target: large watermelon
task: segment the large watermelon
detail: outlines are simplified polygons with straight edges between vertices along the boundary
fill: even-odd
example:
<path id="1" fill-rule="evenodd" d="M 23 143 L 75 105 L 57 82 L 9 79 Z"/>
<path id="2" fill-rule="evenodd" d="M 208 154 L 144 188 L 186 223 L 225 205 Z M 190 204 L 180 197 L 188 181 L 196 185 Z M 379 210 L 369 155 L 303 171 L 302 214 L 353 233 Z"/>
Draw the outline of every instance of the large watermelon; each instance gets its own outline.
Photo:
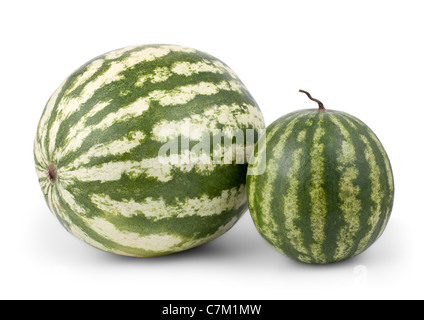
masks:
<path id="1" fill-rule="evenodd" d="M 250 173 L 247 178 L 247 193 L 250 212 L 258 231 L 266 241 L 283 254 L 298 261 L 314 264 L 324 264 L 340 261 L 360 254 L 372 245 L 383 233 L 390 217 L 394 198 L 394 184 L 392 171 L 388 156 L 376 135 L 361 121 L 347 113 L 325 109 L 322 103 L 310 97 L 319 104 L 321 108 L 314 110 L 302 110 L 285 115 L 271 124 L 259 140 L 251 159 L 257 159 L 249 164 Z"/>
<path id="2" fill-rule="evenodd" d="M 133 256 L 155 256 L 168 254 L 192 248 L 218 237 L 231 228 L 247 208 L 245 189 L 247 162 L 234 157 L 224 163 L 216 160 L 224 157 L 224 152 L 240 145 L 240 140 L 231 140 L 233 132 L 264 129 L 264 123 L 262 115 L 256 103 L 236 74 L 221 61 L 205 53 L 186 47 L 166 45 L 148 45 L 123 48 L 100 56 L 90 61 L 69 76 L 54 93 L 48 102 L 39 124 L 34 147 L 36 168 L 43 193 L 50 209 L 69 232 L 96 248 L 117 254 Z M 194 147 L 208 143 L 211 149 Z M 242 146 L 248 154 L 247 138 Z M 230 138 L 230 147 L 221 141 Z M 214 145 L 212 137 L 217 137 L 218 142 Z"/>

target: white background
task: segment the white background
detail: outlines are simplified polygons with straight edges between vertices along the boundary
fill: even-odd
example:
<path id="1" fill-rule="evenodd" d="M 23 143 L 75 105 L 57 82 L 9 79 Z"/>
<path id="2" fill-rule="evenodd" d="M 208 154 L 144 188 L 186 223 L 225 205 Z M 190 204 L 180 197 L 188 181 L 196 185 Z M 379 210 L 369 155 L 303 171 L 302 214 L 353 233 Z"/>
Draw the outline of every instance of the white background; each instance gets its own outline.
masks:
<path id="1" fill-rule="evenodd" d="M 359 0 L 353 1 L 329 0 L 266 1 L 231 0 L 197 1 L 152 0 L 148 1 L 2 1 L 0 5 L 0 33 L 1 143 L 0 166 L 1 170 L 0 235 L 1 250 L 0 267 L 0 298 L 5 299 L 422 299 L 424 282 L 423 147 L 424 83 L 424 1 Z M 391 158 L 396 184 L 395 206 L 386 232 L 370 250 L 352 260 L 327 266 L 310 266 L 290 261 L 266 244 L 258 234 L 248 212 L 233 229 L 220 238 L 204 246 L 182 253 L 159 258 L 140 259 L 117 256 L 99 251 L 81 242 L 66 232 L 49 211 L 39 188 L 33 164 L 32 146 L 37 124 L 48 98 L 68 74 L 93 57 L 127 45 L 154 43 L 180 44 L 205 51 L 226 62 L 240 77 L 260 105 L 267 125 L 281 116 L 294 110 L 316 106 L 299 89 L 308 90 L 328 108 L 351 113 L 369 125 L 381 140 Z"/>

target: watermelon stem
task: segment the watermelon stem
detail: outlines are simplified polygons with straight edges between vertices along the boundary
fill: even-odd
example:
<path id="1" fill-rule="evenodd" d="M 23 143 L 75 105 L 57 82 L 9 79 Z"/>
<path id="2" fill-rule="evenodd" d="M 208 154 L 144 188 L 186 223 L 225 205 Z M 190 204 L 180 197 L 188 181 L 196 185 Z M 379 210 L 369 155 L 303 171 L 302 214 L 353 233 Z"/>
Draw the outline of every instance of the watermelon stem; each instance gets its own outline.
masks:
<path id="1" fill-rule="evenodd" d="M 50 164 L 48 168 L 47 175 L 48 178 L 51 183 L 54 184 L 57 180 L 57 171 L 56 167 L 52 164 Z"/>
<path id="2" fill-rule="evenodd" d="M 309 92 L 303 90 L 299 90 L 299 92 L 305 93 L 309 98 L 310 99 L 313 101 L 318 103 L 319 107 L 319 111 L 322 112 L 326 112 L 326 110 L 322 102 L 312 97 Z"/>

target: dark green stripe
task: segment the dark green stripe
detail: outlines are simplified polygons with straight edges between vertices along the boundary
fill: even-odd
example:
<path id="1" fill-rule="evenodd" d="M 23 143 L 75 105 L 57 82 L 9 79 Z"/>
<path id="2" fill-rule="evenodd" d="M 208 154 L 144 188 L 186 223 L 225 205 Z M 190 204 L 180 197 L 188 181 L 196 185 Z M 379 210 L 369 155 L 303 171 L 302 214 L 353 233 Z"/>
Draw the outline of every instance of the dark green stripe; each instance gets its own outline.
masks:
<path id="1" fill-rule="evenodd" d="M 48 122 L 46 122 L 45 127 L 40 129 L 43 131 L 46 132 L 44 140 L 45 150 L 43 150 L 45 153 L 47 160 L 47 161 L 51 162 L 52 160 L 52 156 L 49 151 L 49 147 L 50 138 L 49 134 L 51 127 L 51 125 L 54 121 L 57 115 L 57 107 L 64 93 L 72 84 L 72 79 L 68 78 L 59 93 L 55 102 L 54 101 L 54 106 L 51 111 L 50 117 Z M 40 128 L 40 123 L 37 130 L 37 136 L 36 139 L 39 140 L 42 138 L 38 135 Z M 47 108 L 48 102 L 42 115 L 42 119 L 46 114 Z"/>
<path id="2" fill-rule="evenodd" d="M 365 250 L 377 240 L 378 235 L 384 226 L 387 216 L 388 211 L 390 216 L 393 205 L 393 195 L 390 190 L 390 187 L 388 183 L 389 177 L 389 173 L 386 168 L 385 158 L 390 163 L 386 152 L 382 153 L 379 147 L 373 138 L 369 128 L 362 122 L 354 117 L 350 116 L 350 120 L 355 123 L 357 127 L 361 129 L 361 134 L 365 136 L 368 140 L 380 171 L 380 175 L 379 180 L 383 196 L 381 204 L 381 215 L 377 227 L 369 241 L 365 249 Z M 369 203 L 369 207 L 375 206 L 374 203 L 368 195 Z M 384 151 L 383 147 L 377 138 L 378 142 Z M 370 179 L 368 179 L 370 185 L 371 184 Z M 369 172 L 367 176 L 369 178 Z M 361 141 L 364 145 L 366 144 Z M 368 192 L 371 194 L 371 191 Z"/>
<path id="3" fill-rule="evenodd" d="M 313 263 L 318 263 L 313 255 L 311 246 L 317 242 L 313 239 L 312 220 L 311 222 L 312 214 L 312 209 L 311 184 L 304 182 L 308 181 L 312 181 L 313 174 L 312 169 L 312 151 L 314 148 L 314 137 L 317 131 L 320 127 L 319 123 L 324 118 L 325 114 L 320 112 L 310 113 L 310 119 L 313 123 L 309 130 L 308 130 L 304 144 L 305 149 L 303 162 L 305 163 L 300 173 L 299 181 L 303 182 L 300 187 L 299 196 L 299 212 L 303 219 L 299 221 L 299 226 L 302 231 L 304 239 L 305 247 L 307 247 L 309 251 L 309 257 Z M 326 133 L 325 132 L 320 141 L 324 145 Z M 325 175 L 325 168 L 323 173 Z M 322 124 L 321 127 L 324 131 Z M 327 198 L 326 203 L 328 204 Z M 325 160 L 324 165 L 325 167 Z"/>
<path id="4" fill-rule="evenodd" d="M 322 246 L 323 248 L 323 253 L 326 258 L 326 261 L 333 261 L 338 246 L 339 234 L 341 228 L 347 225 L 340 209 L 341 201 L 339 197 L 339 188 L 341 173 L 338 169 L 339 165 L 338 159 L 340 155 L 342 143 L 345 140 L 340 129 L 330 118 L 331 117 L 335 116 L 335 114 L 331 112 L 327 113 L 323 113 L 324 117 L 323 127 L 325 131 L 324 146 L 323 156 L 325 160 L 324 177 L 324 183 L 323 187 L 326 191 L 327 203 L 327 207 L 326 224 L 324 230 L 326 237 Z"/>
<path id="5" fill-rule="evenodd" d="M 79 110 L 62 122 L 56 140 L 56 144 L 60 146 L 65 137 L 69 134 L 69 130 L 98 103 L 112 100 L 109 106 L 87 121 L 87 126 L 98 124 L 109 114 L 117 111 L 121 108 L 129 105 L 135 102 L 142 97 L 146 97 L 153 91 L 170 91 L 185 86 L 198 84 L 201 82 L 209 82 L 215 84 L 232 79 L 227 73 L 223 74 L 208 72 L 203 72 L 199 74 L 194 74 L 188 77 L 181 75 L 173 74 L 170 78 L 163 82 L 153 83 L 148 80 L 140 87 L 135 85 L 139 80 L 141 76 L 153 74 L 155 69 L 159 67 L 166 67 L 171 68 L 174 63 L 179 62 L 184 62 L 195 63 L 203 60 L 204 56 L 195 56 L 190 53 L 180 53 L 174 52 L 162 57 L 158 58 L 152 61 L 146 61 L 135 65 L 121 72 L 123 79 L 108 84 L 97 90 L 93 96 L 85 103 L 81 105 Z M 152 102 L 149 112 L 142 115 L 147 120 L 143 124 L 151 123 L 150 125 L 156 122 L 169 119 L 178 120 L 199 113 L 212 106 L 222 104 L 230 105 L 234 103 L 240 105 L 253 103 L 245 95 L 232 91 L 220 90 L 218 94 L 211 100 L 211 96 L 205 96 L 199 95 L 193 100 L 180 107 L 176 106 L 165 107 L 159 106 L 157 102 Z M 70 88 L 78 76 L 84 73 L 86 69 L 78 71 L 71 76 L 68 83 L 65 87 Z M 113 62 L 109 61 L 104 63 L 101 69 L 105 72 Z M 69 96 L 78 96 L 82 88 L 74 92 Z M 120 93 L 126 90 L 130 91 L 129 95 L 121 96 Z M 53 122 L 49 122 L 49 131 Z M 66 100 L 71 97 L 65 96 Z M 94 80 L 93 76 L 90 80 Z"/>
<path id="6" fill-rule="evenodd" d="M 311 181 L 312 174 L 311 167 L 311 152 L 313 148 L 313 141 L 314 135 L 318 127 L 319 120 L 323 113 L 311 112 L 305 120 L 308 121 L 312 121 L 311 127 L 304 123 L 299 132 L 306 128 L 306 134 L 304 142 L 295 142 L 295 149 L 302 148 L 301 161 L 301 166 L 299 171 L 298 180 L 300 182 L 298 194 L 298 214 L 299 218 L 295 223 L 296 227 L 302 232 L 303 242 L 302 246 L 306 248 L 308 252 L 307 255 L 296 251 L 298 255 L 306 256 L 313 261 L 313 257 L 310 245 L 314 243 L 311 227 L 311 214 L 312 212 L 310 190 L 310 184 L 303 182 Z M 285 232 L 284 229 L 280 232 Z M 293 247 L 293 253 L 295 250 Z"/>
<path id="7" fill-rule="evenodd" d="M 254 182 L 253 186 L 254 188 L 254 199 L 249 199 L 249 208 L 256 213 L 257 221 L 257 225 L 263 225 L 264 223 L 262 214 L 260 204 L 264 202 L 264 196 L 273 196 L 271 195 L 263 193 L 265 186 L 269 183 L 268 176 L 274 177 L 275 173 L 269 171 L 269 162 L 272 157 L 272 154 L 274 149 L 280 140 L 282 135 L 286 132 L 287 128 L 293 120 L 294 122 L 299 115 L 297 112 L 285 116 L 276 121 L 267 128 L 266 134 L 267 134 L 266 138 L 269 139 L 269 134 L 275 129 L 276 131 L 266 145 L 266 168 L 265 173 L 261 175 L 249 176 L 247 178 L 249 182 L 247 187 L 250 188 L 250 181 Z M 269 242 L 272 241 L 269 239 L 265 239 Z M 256 145 L 256 153 L 258 145 Z"/>
<path id="8" fill-rule="evenodd" d="M 190 102 L 182 106 L 160 107 L 157 102 L 150 103 L 151 107 L 140 117 L 131 118 L 124 121 L 114 123 L 106 129 L 94 130 L 85 138 L 80 148 L 67 154 L 61 161 L 60 166 L 62 167 L 73 162 L 79 156 L 89 151 L 92 146 L 99 144 L 106 144 L 113 141 L 121 139 L 124 133 L 141 130 L 147 135 L 139 149 L 133 151 L 134 155 L 140 159 L 138 156 L 143 151 L 143 158 L 152 158 L 157 157 L 159 149 L 163 144 L 151 140 L 153 127 L 163 121 L 177 121 L 195 114 L 201 114 L 206 110 L 216 105 L 215 103 L 231 105 L 234 103 L 241 106 L 244 102 L 240 99 L 230 99 L 227 92 L 222 90 L 213 96 L 198 96 Z M 62 131 L 62 136 L 58 140 L 58 146 L 63 146 L 60 140 L 70 133 Z M 107 116 L 106 114 L 101 118 L 96 118 L 98 123 Z M 108 111 L 113 112 L 118 111 L 118 109 Z M 61 126 L 66 128 L 66 122 Z M 240 129 L 246 129 L 241 126 Z"/>
<path id="9" fill-rule="evenodd" d="M 361 140 L 360 135 L 364 133 L 362 128 L 352 128 L 350 124 L 345 119 L 352 120 L 343 113 L 338 114 L 338 120 L 342 123 L 350 135 L 352 143 L 355 147 L 355 158 L 356 156 L 355 166 L 358 170 L 359 174 L 357 178 L 354 182 L 354 186 L 360 186 L 360 191 L 357 197 L 361 203 L 361 209 L 358 215 L 360 223 L 360 227 L 355 237 L 354 245 L 349 251 L 348 256 L 352 256 L 357 251 L 360 241 L 368 232 L 370 228 L 368 224 L 370 209 L 370 202 L 371 186 L 369 177 L 371 172 L 369 164 L 365 156 L 366 147 L 365 143 Z"/>
<path id="10" fill-rule="evenodd" d="M 299 252 L 296 250 L 288 237 L 288 231 L 285 226 L 286 218 L 284 210 L 284 197 L 287 193 L 289 186 L 288 176 L 290 170 L 293 166 L 293 155 L 294 151 L 300 148 L 302 149 L 300 174 L 304 167 L 302 164 L 303 160 L 307 155 L 304 144 L 297 142 L 298 136 L 300 132 L 306 129 L 305 121 L 310 118 L 308 114 L 301 114 L 291 122 L 295 121 L 302 117 L 295 125 L 289 136 L 287 137 L 286 144 L 283 155 L 280 159 L 276 159 L 278 168 L 277 172 L 271 173 L 275 178 L 271 206 L 271 213 L 273 213 L 273 219 L 279 230 L 275 234 L 276 238 L 282 240 L 277 245 L 290 255 L 299 255 Z M 279 141 L 275 140 L 274 143 L 270 141 L 271 146 L 278 144 Z M 310 127 L 306 134 L 310 134 Z M 273 148 L 271 147 L 270 156 L 271 156 Z M 298 201 L 298 205 L 300 205 L 300 201 Z"/>

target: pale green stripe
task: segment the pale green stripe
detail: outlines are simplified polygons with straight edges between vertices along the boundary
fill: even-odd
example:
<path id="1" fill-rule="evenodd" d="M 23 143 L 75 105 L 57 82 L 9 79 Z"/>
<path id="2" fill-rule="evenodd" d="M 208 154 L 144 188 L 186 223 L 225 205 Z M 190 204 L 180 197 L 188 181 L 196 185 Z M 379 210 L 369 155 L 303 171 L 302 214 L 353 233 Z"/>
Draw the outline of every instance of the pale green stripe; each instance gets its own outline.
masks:
<path id="1" fill-rule="evenodd" d="M 288 123 L 285 130 L 280 139 L 278 144 L 271 148 L 273 152 L 267 162 L 265 176 L 260 179 L 266 182 L 262 189 L 261 193 L 263 196 L 260 203 L 260 210 L 263 223 L 260 228 L 261 233 L 267 238 L 274 243 L 278 242 L 282 239 L 277 239 L 275 236 L 275 232 L 279 231 L 279 226 L 275 223 L 271 209 L 271 205 L 275 194 L 275 181 L 279 167 L 279 161 L 282 157 L 285 150 L 285 146 L 288 138 L 293 132 L 294 126 L 306 115 L 298 115 Z M 269 142 L 271 138 L 266 140 Z"/>
<path id="2" fill-rule="evenodd" d="M 90 75 L 94 75 L 97 70 L 101 67 L 101 63 L 92 62 L 87 71 L 77 79 L 76 85 L 84 87 L 81 92 L 77 97 L 67 98 L 66 94 L 75 89 L 75 85 L 69 89 L 67 91 L 59 102 L 56 108 L 57 114 L 49 132 L 50 142 L 48 148 L 51 155 L 54 152 L 56 139 L 61 123 L 80 109 L 81 105 L 85 103 L 106 85 L 124 79 L 122 73 L 136 64 L 147 61 L 153 61 L 172 52 L 193 52 L 193 49 L 176 46 L 162 46 L 158 47 L 140 47 L 140 50 L 131 52 L 129 56 L 121 60 L 112 62 L 108 69 L 94 79 L 90 78 Z M 169 104 L 176 103 L 184 101 L 197 94 L 197 91 L 208 94 L 211 92 L 215 92 L 220 89 L 232 90 L 231 85 L 226 82 L 217 85 L 200 83 L 193 87 L 189 86 L 182 91 L 171 91 L 164 94 L 160 91 L 151 92 L 157 96 L 156 97 L 160 104 L 164 105 L 170 102 Z M 106 59 L 113 57 L 115 58 L 135 48 L 136 47 L 130 47 L 116 50 L 117 55 L 110 53 L 106 55 Z M 56 162 L 59 158 L 55 157 Z M 90 81 L 82 81 L 90 79 Z"/>
<path id="3" fill-rule="evenodd" d="M 343 218 L 346 223 L 346 225 L 340 229 L 338 237 L 337 246 L 334 257 L 336 261 L 342 260 L 348 256 L 351 249 L 355 243 L 355 238 L 360 228 L 359 212 L 361 211 L 361 201 L 357 198 L 360 192 L 360 188 L 354 184 L 355 181 L 359 175 L 359 170 L 356 168 L 355 163 L 356 157 L 355 148 L 351 140 L 350 134 L 344 126 L 335 116 L 330 116 L 332 121 L 340 130 L 345 140 L 342 143 L 341 149 L 337 160 L 340 165 L 337 169 L 341 175 L 339 183 L 339 198 L 343 204 L 340 207 L 343 213 Z"/>
<path id="4" fill-rule="evenodd" d="M 71 87 L 67 90 L 66 94 L 70 94 L 71 93 L 80 86 L 87 82 L 101 67 L 105 61 L 104 59 L 99 59 L 92 61 L 89 65 L 85 67 L 85 69 L 84 73 L 83 73 L 77 77 Z"/>
<path id="5" fill-rule="evenodd" d="M 385 218 L 382 226 L 379 233 L 378 234 L 377 239 L 381 237 L 381 236 L 385 230 L 387 226 L 389 220 L 391 207 L 388 207 L 385 214 Z"/>
<path id="6" fill-rule="evenodd" d="M 56 110 L 57 114 L 55 119 L 50 129 L 49 135 L 50 141 L 49 146 L 49 153 L 52 154 L 55 150 L 56 137 L 58 133 L 61 124 L 73 114 L 80 110 L 81 106 L 89 100 L 97 91 L 102 89 L 107 84 L 123 79 L 122 72 L 128 68 L 129 66 L 122 63 L 113 63 L 105 72 L 91 81 L 84 83 L 84 86 L 81 92 L 77 97 L 69 98 L 66 97 L 66 93 L 58 103 Z"/>
<path id="7" fill-rule="evenodd" d="M 394 192 L 394 180 L 392 171 L 389 159 L 381 143 L 377 137 L 372 130 L 363 123 L 356 118 L 352 116 L 348 116 L 346 120 L 353 129 L 358 129 L 357 125 L 366 129 L 370 137 L 374 141 L 378 148 L 384 161 L 385 167 L 385 171 L 387 175 L 387 179 L 390 192 L 390 197 L 392 197 Z M 387 226 L 389 220 L 390 212 L 391 208 L 389 207 L 386 212 L 384 221 L 381 229 L 377 237 L 378 238 L 381 236 Z"/>
<path id="8" fill-rule="evenodd" d="M 121 246 L 140 249 L 140 250 L 147 251 L 164 252 L 171 251 L 177 245 L 181 244 L 183 240 L 182 238 L 176 235 L 162 234 L 155 234 L 143 236 L 138 233 L 122 230 L 117 226 L 106 219 L 98 217 L 91 218 L 83 218 L 83 219 L 88 228 L 92 230 L 100 236 Z"/>
<path id="9" fill-rule="evenodd" d="M 39 140 L 37 138 L 34 142 L 34 159 L 37 170 L 43 170 L 49 166 L 49 163 L 47 159 L 47 154 L 46 156 L 45 150 L 42 149 L 42 146 Z"/>
<path id="10" fill-rule="evenodd" d="M 302 142 L 305 140 L 306 136 L 306 129 L 301 131 L 300 131 L 298 135 L 297 142 L 301 143 Z"/>
<path id="11" fill-rule="evenodd" d="M 369 164 L 370 168 L 370 173 L 369 177 L 371 184 L 371 200 L 375 203 L 371 208 L 371 215 L 369 219 L 368 218 L 368 223 L 371 227 L 368 233 L 362 239 L 358 246 L 356 254 L 361 253 L 366 247 L 372 236 L 375 232 L 382 213 L 382 203 L 384 196 L 381 186 L 380 181 L 380 169 L 378 165 L 371 145 L 369 140 L 364 135 L 360 135 L 361 140 L 366 144 L 365 153 L 365 157 Z"/>
<path id="12" fill-rule="evenodd" d="M 247 171 L 249 186 L 247 191 L 248 193 L 249 204 L 256 204 L 256 198 L 257 192 L 256 187 L 257 179 L 259 176 L 258 171 L 261 166 L 266 166 L 266 143 L 262 142 L 267 139 L 268 133 L 264 132 L 260 137 L 257 143 L 259 147 L 256 155 L 254 152 L 249 160 L 248 173 Z M 249 211 L 252 218 L 256 225 L 258 225 L 257 211 L 256 210 L 255 205 L 249 205 Z M 255 164 L 251 164 L 253 156 L 257 162 Z M 275 130 L 270 134 L 275 134 Z"/>
<path id="13" fill-rule="evenodd" d="M 132 118 L 141 117 L 149 108 L 151 102 L 155 101 L 159 102 L 162 106 L 168 106 L 187 103 L 200 95 L 214 95 L 223 90 L 232 90 L 226 81 L 217 84 L 205 82 L 185 86 L 181 86 L 169 91 L 163 90 L 157 90 L 150 92 L 148 96 L 140 98 L 136 101 L 126 106 L 121 107 L 118 111 L 109 114 L 98 123 L 96 125 L 86 126 L 86 122 L 93 113 L 90 113 L 78 122 L 74 127 L 70 128 L 65 147 L 56 150 L 54 159 L 56 162 L 63 157 L 79 148 L 87 137 L 95 130 L 105 130 L 118 122 L 122 122 Z M 59 118 L 52 126 L 50 135 L 51 139 L 50 144 L 50 153 L 54 152 L 56 136 L 63 118 Z M 103 102 L 96 106 L 96 111 L 101 111 L 110 102 Z M 77 108 L 84 99 L 71 102 L 77 105 L 72 108 Z"/>
<path id="14" fill-rule="evenodd" d="M 301 253 L 298 258 L 302 261 L 307 262 L 311 259 L 303 255 L 308 255 L 308 251 L 304 245 L 303 231 L 297 227 L 295 222 L 299 219 L 298 196 L 299 187 L 300 183 L 299 178 L 299 174 L 301 163 L 302 149 L 300 148 L 293 152 L 292 164 L 287 177 L 289 185 L 287 192 L 283 197 L 284 202 L 283 209 L 285 220 L 285 228 L 287 231 L 287 237 L 294 249 Z"/>
<path id="15" fill-rule="evenodd" d="M 353 116 L 348 116 L 350 117 L 345 120 L 355 129 L 357 129 L 357 126 L 352 122 L 356 122 L 359 125 L 366 128 L 367 131 L 369 135 L 375 143 L 377 146 L 384 160 L 386 172 L 387 172 L 388 184 L 391 193 L 395 192 L 394 191 L 394 180 L 390 163 L 387 154 L 378 138 L 372 130 Z"/>
<path id="16" fill-rule="evenodd" d="M 61 199 L 66 202 L 69 207 L 74 214 L 81 215 L 85 215 L 87 212 L 84 207 L 79 204 L 74 195 L 67 190 L 62 186 L 63 185 L 58 183 L 56 186 L 57 189 Z"/>
<path id="17" fill-rule="evenodd" d="M 72 163 L 65 168 L 61 169 L 64 171 L 68 171 L 73 168 L 77 168 L 81 166 L 89 163 L 93 159 L 101 157 L 122 155 L 130 151 L 139 146 L 145 137 L 144 133 L 140 131 L 132 132 L 122 137 L 121 139 L 112 141 L 108 143 L 104 144 L 99 144 L 94 146 L 90 148 L 88 152 L 82 154 Z"/>
<path id="18" fill-rule="evenodd" d="M 261 178 L 262 180 L 262 175 L 267 173 L 259 174 L 264 166 L 266 170 L 267 164 L 266 149 L 269 142 L 281 128 L 285 121 L 282 121 L 282 123 L 277 125 L 270 131 L 265 130 L 260 137 L 257 143 L 258 148 L 257 153 L 252 155 L 256 157 L 256 161 L 254 164 L 250 160 L 248 172 L 249 178 L 249 190 L 248 188 L 250 203 L 256 203 L 256 196 L 258 193 L 256 189 L 256 184 L 258 179 Z M 257 218 L 257 214 L 254 204 L 249 208 L 253 221 L 257 224 L 258 220 Z M 288 118 L 288 120 L 297 116 L 296 114 L 295 114 Z"/>
<path id="19" fill-rule="evenodd" d="M 67 82 L 67 78 L 56 90 L 50 98 L 46 106 L 42 116 L 39 123 L 38 128 L 36 141 L 36 145 L 39 145 L 35 149 L 36 159 L 47 159 L 47 148 L 46 143 L 48 131 L 47 129 L 47 125 L 51 120 L 53 111 L 58 101 L 59 95 L 62 92 L 63 88 Z M 50 164 L 46 163 L 46 167 Z"/>
<path id="20" fill-rule="evenodd" d="M 388 185 L 391 193 L 395 192 L 394 191 L 394 180 L 392 172 L 390 163 L 385 151 L 381 143 L 373 132 L 369 129 L 368 130 L 369 134 L 376 144 L 383 157 L 385 165 L 386 173 L 387 171 Z"/>
<path id="21" fill-rule="evenodd" d="M 311 245 L 311 249 L 314 260 L 324 262 L 326 258 L 322 250 L 322 246 L 325 240 L 325 230 L 327 210 L 327 204 L 326 193 L 323 187 L 325 183 L 324 175 L 325 163 L 325 159 L 323 155 L 324 149 L 324 144 L 320 142 L 322 137 L 325 136 L 325 131 L 322 125 L 323 121 L 322 116 L 318 123 L 318 126 L 313 137 L 313 148 L 311 152 L 311 172 L 312 176 L 311 181 L 311 188 L 309 192 L 311 197 L 311 225 L 312 235 L 315 243 Z"/>
<path id="22" fill-rule="evenodd" d="M 157 200 L 150 197 L 146 198 L 141 201 L 137 201 L 133 199 L 115 200 L 106 194 L 94 194 L 90 195 L 91 202 L 100 210 L 106 214 L 130 218 L 134 216 L 144 216 L 154 221 L 172 218 L 182 218 L 192 216 L 206 217 L 207 216 L 217 216 L 227 211 L 239 210 L 246 202 L 246 193 L 245 186 L 241 185 L 239 188 L 235 187 L 234 188 L 222 191 L 221 195 L 211 198 L 206 195 L 194 198 L 188 198 L 177 202 L 176 204 L 170 205 L 161 197 Z"/>

